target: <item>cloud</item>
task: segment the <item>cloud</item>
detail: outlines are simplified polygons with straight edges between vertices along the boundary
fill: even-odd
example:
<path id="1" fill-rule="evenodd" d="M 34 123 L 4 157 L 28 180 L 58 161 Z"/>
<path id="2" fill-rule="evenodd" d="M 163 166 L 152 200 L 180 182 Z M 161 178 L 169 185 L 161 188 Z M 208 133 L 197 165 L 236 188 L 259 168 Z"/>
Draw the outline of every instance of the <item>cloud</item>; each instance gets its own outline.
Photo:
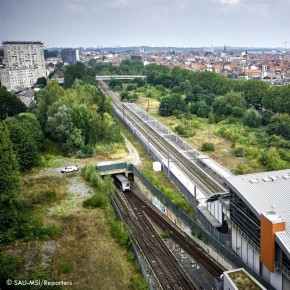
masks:
<path id="1" fill-rule="evenodd" d="M 75 2 L 66 2 L 62 4 L 62 7 L 65 12 L 80 13 L 84 13 L 88 12 L 88 6 L 85 5 L 81 3 Z"/>
<path id="2" fill-rule="evenodd" d="M 221 3 L 227 5 L 236 5 L 240 4 L 240 0 L 217 0 Z"/>

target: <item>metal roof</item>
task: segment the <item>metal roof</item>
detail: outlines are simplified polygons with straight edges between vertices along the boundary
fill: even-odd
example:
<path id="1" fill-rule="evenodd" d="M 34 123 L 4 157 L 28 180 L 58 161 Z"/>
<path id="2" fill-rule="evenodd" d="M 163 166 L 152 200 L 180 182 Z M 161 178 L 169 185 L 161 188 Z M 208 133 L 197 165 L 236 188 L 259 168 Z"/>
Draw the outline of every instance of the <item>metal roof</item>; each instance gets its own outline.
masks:
<path id="1" fill-rule="evenodd" d="M 280 215 L 286 221 L 286 231 L 282 232 L 276 233 L 276 240 L 290 259 L 290 169 L 284 170 L 265 172 L 229 177 L 225 177 L 226 184 L 238 195 L 259 219 L 261 214 L 270 211 L 274 211 Z"/>

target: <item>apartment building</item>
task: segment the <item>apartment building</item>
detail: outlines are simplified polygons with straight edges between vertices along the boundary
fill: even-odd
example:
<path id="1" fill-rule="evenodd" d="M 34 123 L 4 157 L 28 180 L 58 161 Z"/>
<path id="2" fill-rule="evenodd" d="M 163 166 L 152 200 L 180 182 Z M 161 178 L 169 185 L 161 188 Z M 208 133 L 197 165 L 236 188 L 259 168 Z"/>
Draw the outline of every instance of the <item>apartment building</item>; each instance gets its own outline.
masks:
<path id="1" fill-rule="evenodd" d="M 4 50 L 4 58 L 5 68 L 0 70 L 1 85 L 7 87 L 8 90 L 10 90 L 15 86 L 22 85 L 20 86 L 29 87 L 33 86 L 38 78 L 41 77 L 46 76 L 45 64 L 43 46 L 43 42 L 16 41 L 5 41 L 2 42 Z"/>
<path id="2" fill-rule="evenodd" d="M 62 56 L 63 63 L 74 64 L 78 61 L 79 61 L 79 51 L 75 49 L 69 48 L 65 49 L 64 48 L 61 52 L 61 56 Z"/>

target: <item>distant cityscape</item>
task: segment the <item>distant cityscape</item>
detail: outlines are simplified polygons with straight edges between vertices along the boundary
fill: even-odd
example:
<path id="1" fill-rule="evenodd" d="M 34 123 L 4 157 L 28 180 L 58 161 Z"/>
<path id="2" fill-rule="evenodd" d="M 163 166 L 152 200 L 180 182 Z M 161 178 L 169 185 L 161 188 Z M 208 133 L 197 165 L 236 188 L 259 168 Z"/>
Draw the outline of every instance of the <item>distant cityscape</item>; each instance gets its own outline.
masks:
<path id="1" fill-rule="evenodd" d="M 50 73 L 54 70 L 57 63 L 61 61 L 64 65 L 75 64 L 78 60 L 85 63 L 93 59 L 97 62 L 111 63 L 113 65 L 119 65 L 123 60 L 142 61 L 144 65 L 153 64 L 165 65 L 171 68 L 175 67 L 179 67 L 197 72 L 200 71 L 208 71 L 222 74 L 230 78 L 239 79 L 249 79 L 262 80 L 267 82 L 271 85 L 286 85 L 290 83 L 290 50 L 286 48 L 287 44 L 285 41 L 285 48 L 244 48 L 239 47 L 235 48 L 230 46 L 203 48 L 153 47 L 141 46 L 143 47 L 123 47 L 71 48 L 53 48 L 45 49 L 43 42 L 15 41 L 4 41 L 2 51 L 0 55 L 0 71 L 1 85 L 6 87 L 10 90 L 17 86 L 32 87 L 39 77 L 48 77 Z"/>

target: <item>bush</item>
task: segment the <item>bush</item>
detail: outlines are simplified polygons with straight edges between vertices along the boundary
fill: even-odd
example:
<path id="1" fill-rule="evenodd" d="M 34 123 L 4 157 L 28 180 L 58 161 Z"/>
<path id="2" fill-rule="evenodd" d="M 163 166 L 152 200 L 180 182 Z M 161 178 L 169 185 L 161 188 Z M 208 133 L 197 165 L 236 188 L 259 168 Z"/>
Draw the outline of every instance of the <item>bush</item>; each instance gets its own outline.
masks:
<path id="1" fill-rule="evenodd" d="M 186 137 L 191 137 L 195 135 L 195 133 L 190 129 L 183 127 L 185 126 L 177 125 L 175 128 L 175 130 L 177 133 Z"/>
<path id="2" fill-rule="evenodd" d="M 276 170 L 285 169 L 288 167 L 286 162 L 283 160 L 282 160 L 277 151 L 276 148 L 270 148 L 270 150 L 264 150 L 260 161 L 263 162 L 261 163 L 267 167 L 267 170 Z"/>
<path id="3" fill-rule="evenodd" d="M 247 110 L 246 111 L 243 118 L 244 124 L 250 127 L 256 128 L 260 126 L 261 124 L 262 117 L 261 116 L 255 109 L 251 108 Z"/>
<path id="4" fill-rule="evenodd" d="M 94 147 L 91 145 L 87 145 L 83 146 L 77 153 L 76 156 L 78 158 L 82 158 L 95 157 L 96 153 Z"/>
<path id="5" fill-rule="evenodd" d="M 215 147 L 213 143 L 205 142 L 207 143 L 203 143 L 201 149 L 201 151 L 215 151 Z"/>
<path id="6" fill-rule="evenodd" d="M 240 175 L 249 173 L 249 168 L 247 164 L 242 163 L 238 165 L 235 170 L 235 173 Z"/>
<path id="7" fill-rule="evenodd" d="M 65 274 L 69 273 L 71 272 L 73 268 L 71 264 L 69 262 L 65 261 L 60 265 L 59 264 L 58 270 L 60 273 Z"/>
<path id="8" fill-rule="evenodd" d="M 8 279 L 12 279 L 12 280 L 17 277 L 18 276 L 16 276 L 21 265 L 21 261 L 20 257 L 4 254 L 2 249 L 0 247 L 0 288 L 3 289 L 7 289 L 6 280 Z"/>
<path id="9" fill-rule="evenodd" d="M 172 233 L 168 230 L 164 230 L 161 234 L 161 236 L 163 239 L 170 238 L 171 234 Z"/>
<path id="10" fill-rule="evenodd" d="M 109 202 L 108 197 L 101 193 L 97 193 L 99 194 L 95 194 L 90 198 L 88 199 L 83 202 L 83 207 L 84 207 L 88 209 L 97 208 L 99 207 L 104 209 L 108 204 Z"/>

